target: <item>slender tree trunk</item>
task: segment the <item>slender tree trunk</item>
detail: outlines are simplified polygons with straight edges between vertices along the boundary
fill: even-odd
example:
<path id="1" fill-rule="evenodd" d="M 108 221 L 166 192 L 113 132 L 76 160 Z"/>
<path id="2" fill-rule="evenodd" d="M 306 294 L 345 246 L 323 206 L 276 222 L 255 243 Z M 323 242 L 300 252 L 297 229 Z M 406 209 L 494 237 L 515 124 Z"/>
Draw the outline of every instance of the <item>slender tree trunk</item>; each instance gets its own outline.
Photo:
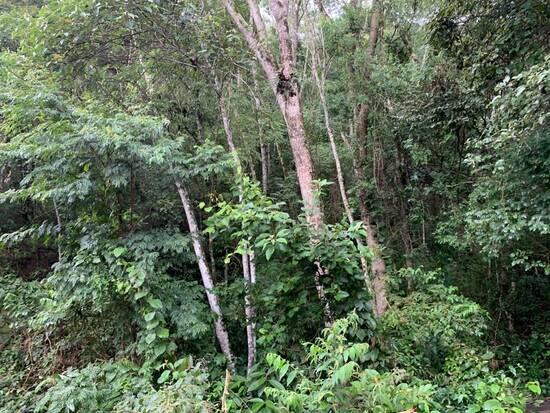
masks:
<path id="1" fill-rule="evenodd" d="M 256 270 L 254 260 L 250 258 L 250 253 L 247 252 L 242 254 L 242 260 L 243 276 L 245 280 L 245 308 L 248 358 L 247 363 L 247 371 L 249 373 L 256 361 L 256 337 L 254 317 L 255 313 L 253 301 L 251 295 L 251 273 L 254 272 L 254 283 Z M 236 165 L 236 176 L 238 181 L 241 182 L 243 176 L 242 165 L 234 142 L 229 113 L 225 101 L 223 87 L 217 78 L 215 78 L 216 87 L 219 98 L 219 104 L 224 130 L 229 148 Z M 239 201 L 243 200 L 242 185 L 240 188 Z"/>
<path id="2" fill-rule="evenodd" d="M 252 258 L 249 254 L 242 254 L 242 261 L 243 273 L 245 281 L 245 308 L 247 339 L 248 356 L 247 359 L 247 373 L 251 373 L 250 372 L 255 363 L 256 357 L 256 344 L 255 323 L 254 321 L 255 313 L 251 297 L 251 293 L 252 279 L 251 275 L 252 271 L 252 267 L 254 264 L 254 272 L 255 270 L 255 265 Z"/>
<path id="3" fill-rule="evenodd" d="M 332 127 L 330 121 L 330 117 L 326 101 L 325 88 L 325 74 L 324 69 L 320 74 L 318 71 L 317 54 L 313 50 L 312 61 L 312 71 L 319 93 L 320 101 L 323 112 L 325 124 L 336 169 L 338 186 L 347 219 L 351 225 L 354 221 L 353 214 L 349 202 L 346 190 L 340 159 L 337 148 Z M 368 268 L 368 264 L 365 258 L 361 254 L 360 258 L 361 266 L 363 271 L 365 282 L 370 292 L 371 289 L 371 280 L 369 279 Z M 358 239 L 356 241 L 360 249 L 363 245 L 362 240 Z"/>
<path id="4" fill-rule="evenodd" d="M 62 259 L 62 251 L 60 242 L 61 240 L 62 222 L 61 217 L 56 200 L 53 197 L 53 202 L 54 208 L 57 224 L 57 231 L 58 233 L 57 238 L 58 260 L 59 261 L 63 260 Z"/>
<path id="5" fill-rule="evenodd" d="M 210 269 L 205 251 L 200 240 L 200 232 L 195 213 L 191 203 L 188 190 L 182 181 L 176 179 L 175 182 L 178 193 L 184 209 L 192 241 L 193 248 L 196 256 L 203 285 L 205 289 L 210 309 L 216 316 L 214 323 L 215 331 L 216 336 L 221 349 L 227 360 L 230 369 L 234 369 L 234 359 L 230 345 L 229 336 L 224 324 L 222 312 L 218 297 L 214 291 L 214 281 L 212 273 Z M 147 88 L 148 96 L 151 96 L 154 91 L 151 77 L 145 67 L 142 56 L 138 52 L 138 60 L 144 71 L 144 78 Z M 200 119 L 197 115 L 197 124 L 199 132 L 203 130 L 200 124 Z M 132 31 L 132 40 L 135 44 L 135 40 Z"/>
<path id="6" fill-rule="evenodd" d="M 259 95 L 258 81 L 257 81 L 255 68 L 253 68 L 253 73 L 252 73 L 254 84 L 254 98 L 256 115 L 256 119 L 257 125 L 260 144 L 261 178 L 262 184 L 262 188 L 263 192 L 267 195 L 268 191 L 269 169 L 269 162 L 268 147 L 264 141 L 263 130 L 262 125 L 260 121 L 259 116 L 261 108 L 261 101 Z"/>
<path id="7" fill-rule="evenodd" d="M 357 149 L 355 152 L 357 157 L 357 161 L 354 170 L 357 180 L 360 185 L 359 192 L 359 203 L 361 218 L 367 231 L 367 245 L 373 254 L 373 260 L 371 265 L 372 277 L 372 283 L 374 295 L 374 314 L 378 317 L 384 314 L 388 307 L 385 276 L 386 276 L 386 268 L 377 239 L 374 227 L 371 222 L 370 213 L 367 202 L 367 192 L 364 184 L 366 181 L 366 175 L 364 169 L 364 165 L 366 161 L 366 150 L 365 152 L 368 109 L 367 104 L 363 104 L 359 111 L 357 119 L 356 130 Z"/>
<path id="8" fill-rule="evenodd" d="M 230 346 L 229 337 L 223 321 L 223 316 L 218 297 L 214 291 L 213 279 L 208 264 L 205 251 L 200 240 L 200 232 L 187 188 L 182 181 L 176 180 L 176 186 L 186 215 L 195 255 L 197 259 L 202 280 L 204 286 L 211 311 L 215 314 L 216 318 L 215 323 L 215 331 L 220 347 L 226 357 L 231 370 L 233 367 L 233 357 Z"/>
<path id="9" fill-rule="evenodd" d="M 366 162 L 366 139 L 368 124 L 368 106 L 365 102 L 359 105 L 357 113 L 355 129 L 356 143 L 356 149 L 352 152 L 355 156 L 354 163 L 354 172 L 356 179 L 360 186 L 358 195 L 361 218 L 367 231 L 367 245 L 372 252 L 374 257 L 371 265 L 372 279 L 372 285 L 374 296 L 374 313 L 377 318 L 384 314 L 388 307 L 386 287 L 386 267 L 371 219 L 371 215 L 367 203 L 368 195 L 364 184 L 366 181 L 365 166 Z M 376 0 L 373 0 L 373 12 L 371 17 L 369 43 L 367 49 L 367 53 L 368 63 L 373 58 L 377 43 L 379 31 L 379 25 L 381 13 L 380 6 Z M 368 70 L 366 75 L 368 78 Z"/>
<path id="10" fill-rule="evenodd" d="M 329 19 L 330 19 L 330 17 L 324 5 L 322 0 L 314 0 L 315 3 L 320 13 L 325 17 Z"/>

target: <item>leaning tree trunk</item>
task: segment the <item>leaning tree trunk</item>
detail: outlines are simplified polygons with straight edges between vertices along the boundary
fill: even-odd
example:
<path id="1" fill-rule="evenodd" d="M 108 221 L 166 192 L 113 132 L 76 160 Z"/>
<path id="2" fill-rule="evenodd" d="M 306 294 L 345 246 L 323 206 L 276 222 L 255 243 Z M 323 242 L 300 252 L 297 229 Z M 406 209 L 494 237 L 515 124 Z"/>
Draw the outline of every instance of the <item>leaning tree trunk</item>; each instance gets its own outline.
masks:
<path id="1" fill-rule="evenodd" d="M 248 354 L 247 367 L 247 372 L 250 372 L 256 360 L 256 332 L 254 319 L 255 313 L 251 292 L 252 287 L 255 282 L 255 277 L 256 269 L 253 254 L 246 252 L 242 254 L 242 263 L 243 275 L 245 282 L 245 310 Z M 216 91 L 219 98 L 219 106 L 227 142 L 231 153 L 234 159 L 236 167 L 236 176 L 239 182 L 242 182 L 243 171 L 242 166 L 233 137 L 230 118 L 226 103 L 222 84 L 216 76 L 215 81 Z M 243 200 L 243 190 L 241 185 L 239 191 L 239 202 Z M 250 274 L 254 274 L 253 278 Z"/>
<path id="2" fill-rule="evenodd" d="M 228 361 L 229 366 L 233 369 L 233 357 L 230 346 L 229 337 L 223 321 L 223 317 L 218 297 L 214 291 L 214 286 L 212 277 L 204 249 L 200 240 L 200 232 L 187 188 L 181 180 L 176 180 L 176 185 L 186 216 L 194 250 L 198 263 L 203 285 L 204 286 L 211 311 L 216 315 L 215 326 L 215 333 L 221 349 Z"/>
<path id="3" fill-rule="evenodd" d="M 323 70 L 319 74 L 317 60 L 318 56 L 314 49 L 312 57 L 312 71 L 319 93 L 320 101 L 323 113 L 325 124 L 336 169 L 338 186 L 345 213 L 349 223 L 353 224 L 354 220 L 347 194 L 340 159 L 337 148 L 332 127 L 330 122 L 330 118 L 325 93 L 325 71 Z M 363 255 L 360 255 L 360 261 L 364 277 L 369 292 L 372 292 L 371 280 L 369 278 L 367 261 Z M 360 250 L 363 244 L 359 237 L 356 242 Z"/>
<path id="4" fill-rule="evenodd" d="M 228 334 L 223 321 L 223 316 L 218 297 L 214 291 L 214 279 L 213 274 L 209 266 L 206 254 L 200 240 L 200 232 L 187 188 L 182 181 L 176 179 L 175 182 L 186 216 L 196 258 L 198 263 L 203 285 L 206 291 L 207 298 L 211 311 L 216 315 L 215 326 L 215 333 L 221 349 L 227 360 L 230 369 L 234 369 L 234 359 L 232 353 Z M 151 77 L 146 69 L 144 79 L 146 84 L 149 97 L 153 91 L 153 85 Z M 138 62 L 145 70 L 145 67 L 141 53 L 138 52 Z M 135 45 L 135 39 L 132 31 L 132 40 Z M 197 116 L 198 125 L 200 126 L 200 120 Z"/>

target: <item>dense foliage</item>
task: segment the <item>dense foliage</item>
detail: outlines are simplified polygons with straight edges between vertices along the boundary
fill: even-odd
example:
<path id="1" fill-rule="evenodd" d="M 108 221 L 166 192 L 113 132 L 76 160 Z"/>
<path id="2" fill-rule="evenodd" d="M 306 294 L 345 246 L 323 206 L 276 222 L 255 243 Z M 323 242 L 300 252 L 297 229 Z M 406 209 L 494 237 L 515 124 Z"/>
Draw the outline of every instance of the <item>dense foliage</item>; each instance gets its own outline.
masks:
<path id="1" fill-rule="evenodd" d="M 0 413 L 314 412 L 433 413 L 522 412 L 550 395 L 550 30 L 550 7 L 542 0 L 487 1 L 199 0 L 0 0 Z"/>

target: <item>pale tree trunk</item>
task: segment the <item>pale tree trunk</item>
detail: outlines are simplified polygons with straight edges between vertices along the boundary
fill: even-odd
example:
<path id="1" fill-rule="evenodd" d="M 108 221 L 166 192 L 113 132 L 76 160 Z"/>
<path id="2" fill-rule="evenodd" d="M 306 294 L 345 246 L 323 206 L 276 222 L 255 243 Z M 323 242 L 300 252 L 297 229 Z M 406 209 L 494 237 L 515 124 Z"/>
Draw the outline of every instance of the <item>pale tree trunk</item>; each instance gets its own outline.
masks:
<path id="1" fill-rule="evenodd" d="M 315 50 L 315 44 L 312 48 L 312 71 L 319 93 L 320 101 L 323 113 L 325 124 L 336 169 L 338 186 L 345 213 L 349 223 L 353 224 L 354 220 L 352 210 L 351 210 L 347 194 L 340 159 L 337 148 L 332 127 L 330 121 L 330 117 L 326 100 L 325 85 L 326 74 L 325 65 L 326 60 L 324 57 L 324 41 L 322 31 L 320 36 L 322 59 Z M 364 256 L 360 255 L 360 260 L 365 282 L 369 291 L 371 291 L 371 283 L 368 272 L 368 264 Z M 363 245 L 361 239 L 355 239 L 360 250 Z M 320 74 L 318 69 L 321 66 Z"/>
<path id="2" fill-rule="evenodd" d="M 263 194 L 268 194 L 269 170 L 269 160 L 268 147 L 264 140 L 263 128 L 259 117 L 261 109 L 261 101 L 259 95 L 258 81 L 257 81 L 255 68 L 253 68 L 252 73 L 254 85 L 254 91 L 253 96 L 255 104 L 256 118 L 257 125 L 260 144 L 261 178 Z"/>
<path id="3" fill-rule="evenodd" d="M 214 291 L 214 280 L 213 273 L 210 269 L 205 251 L 200 240 L 200 232 L 187 188 L 182 181 L 176 179 L 175 184 L 183 206 L 188 224 L 194 251 L 196 256 L 203 285 L 205 289 L 210 309 L 215 314 L 216 318 L 214 322 L 216 336 L 221 349 L 227 360 L 229 368 L 234 369 L 234 359 L 231 350 L 229 336 L 223 321 L 223 316 L 219 302 L 219 298 Z M 141 53 L 138 52 L 138 60 L 140 64 L 144 69 L 144 79 L 146 83 L 148 95 L 150 96 L 154 90 L 151 77 L 145 67 Z M 132 31 L 132 40 L 135 45 L 135 39 Z M 197 117 L 197 121 L 200 127 L 200 121 Z"/>
<path id="4" fill-rule="evenodd" d="M 255 312 L 251 295 L 251 289 L 253 285 L 253 280 L 252 273 L 255 273 L 255 265 L 253 257 L 253 254 L 243 254 L 242 257 L 243 275 L 245 280 L 245 315 L 247 323 L 246 327 L 247 335 L 247 346 L 248 350 L 247 359 L 247 372 L 249 374 L 256 361 L 256 335 L 255 330 L 256 324 L 254 320 L 255 316 Z"/>
<path id="5" fill-rule="evenodd" d="M 265 27 L 259 11 L 259 6 L 255 0 L 247 0 L 250 13 L 256 29 L 256 34 L 248 28 L 244 19 L 234 8 L 231 0 L 222 0 L 227 11 L 236 26 L 244 37 L 246 42 L 260 64 L 269 82 L 281 112 L 285 120 L 302 199 L 304 206 L 307 220 L 312 229 L 312 242 L 318 242 L 317 236 L 323 225 L 323 218 L 314 179 L 313 162 L 306 142 L 304 125 L 298 83 L 294 68 L 295 59 L 289 27 L 289 0 L 270 0 L 269 5 L 275 21 L 275 26 L 279 43 L 280 68 L 276 69 L 272 53 L 266 49 Z M 314 275 L 315 284 L 319 298 L 323 305 L 325 316 L 325 324 L 330 325 L 332 321 L 332 313 L 321 282 L 321 278 L 326 275 L 326 269 L 316 260 L 316 271 Z"/>
<path id="6" fill-rule="evenodd" d="M 226 358 L 231 369 L 234 367 L 233 357 L 230 346 L 229 337 L 223 321 L 222 311 L 219 303 L 219 299 L 214 290 L 213 280 L 204 249 L 200 240 L 200 232 L 189 195 L 188 190 L 181 180 L 176 180 L 176 186 L 185 212 L 194 250 L 198 263 L 199 269 L 211 311 L 215 314 L 215 333 L 221 349 Z"/>
<path id="7" fill-rule="evenodd" d="M 249 372 L 255 363 L 256 357 L 256 337 L 254 317 L 255 312 L 251 295 L 251 290 L 252 280 L 251 273 L 254 272 L 254 284 L 255 282 L 255 274 L 256 270 L 254 260 L 250 258 L 249 253 L 242 253 L 242 263 L 243 275 L 245 282 L 245 314 L 246 318 L 247 346 L 248 353 L 247 370 Z M 236 167 L 236 177 L 240 183 L 243 175 L 242 166 L 233 137 L 230 119 L 225 100 L 223 86 L 217 77 L 215 77 L 215 84 L 219 99 L 219 106 L 227 142 L 230 151 L 234 159 Z M 242 186 L 240 185 L 239 201 L 242 202 L 243 197 Z"/>
<path id="8" fill-rule="evenodd" d="M 325 17 L 329 19 L 330 19 L 330 17 L 324 5 L 322 0 L 314 0 L 315 3 L 320 13 Z"/>

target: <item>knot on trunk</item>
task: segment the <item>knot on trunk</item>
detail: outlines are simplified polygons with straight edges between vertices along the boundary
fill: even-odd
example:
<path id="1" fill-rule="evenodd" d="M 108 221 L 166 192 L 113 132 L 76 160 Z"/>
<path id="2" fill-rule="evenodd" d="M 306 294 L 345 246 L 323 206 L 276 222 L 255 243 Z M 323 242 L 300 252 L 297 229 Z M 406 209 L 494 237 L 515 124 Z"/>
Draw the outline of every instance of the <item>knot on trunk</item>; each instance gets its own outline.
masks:
<path id="1" fill-rule="evenodd" d="M 285 97 L 292 97 L 298 95 L 299 87 L 297 79 L 295 77 L 294 73 L 291 73 L 288 75 L 285 74 L 283 69 L 281 69 L 278 74 L 277 93 L 285 96 Z"/>

